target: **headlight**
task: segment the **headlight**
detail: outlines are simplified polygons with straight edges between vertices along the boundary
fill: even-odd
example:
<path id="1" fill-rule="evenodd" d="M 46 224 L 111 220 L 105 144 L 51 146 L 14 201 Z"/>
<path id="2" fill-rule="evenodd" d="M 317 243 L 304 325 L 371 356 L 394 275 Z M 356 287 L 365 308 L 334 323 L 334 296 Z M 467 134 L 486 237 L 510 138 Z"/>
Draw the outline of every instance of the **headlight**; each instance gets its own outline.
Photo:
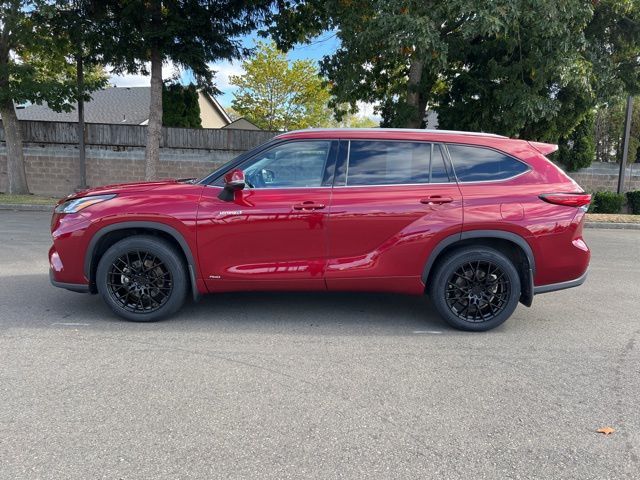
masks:
<path id="1" fill-rule="evenodd" d="M 55 209 L 55 213 L 63 213 L 67 214 L 72 213 L 76 213 L 83 209 L 88 207 L 91 205 L 105 201 L 113 198 L 117 195 L 113 194 L 103 195 L 88 196 L 69 200 L 59 205 Z"/>

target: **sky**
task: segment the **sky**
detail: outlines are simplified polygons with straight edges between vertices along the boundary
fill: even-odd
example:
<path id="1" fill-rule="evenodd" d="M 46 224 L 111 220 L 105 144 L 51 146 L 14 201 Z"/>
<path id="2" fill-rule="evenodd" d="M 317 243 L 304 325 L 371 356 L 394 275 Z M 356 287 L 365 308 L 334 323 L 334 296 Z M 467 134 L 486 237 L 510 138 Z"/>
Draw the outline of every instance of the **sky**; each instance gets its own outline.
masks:
<path id="1" fill-rule="evenodd" d="M 333 32 L 328 32 L 313 39 L 309 44 L 297 45 L 288 54 L 289 60 L 308 59 L 319 61 L 323 56 L 331 54 L 338 48 L 339 42 Z M 243 72 L 240 60 L 232 62 L 224 61 L 211 64 L 211 68 L 216 72 L 216 86 L 223 93 L 217 98 L 224 107 L 229 107 L 233 98 L 233 92 L 236 87 L 229 84 L 229 75 L 241 75 Z M 148 76 L 138 75 L 123 75 L 111 75 L 110 84 L 120 87 L 149 86 L 150 80 Z M 253 48 L 260 39 L 256 32 L 241 38 L 243 46 Z M 163 78 L 166 79 L 177 74 L 173 65 L 163 65 Z M 191 78 L 188 72 L 178 72 L 181 83 L 189 83 Z"/>

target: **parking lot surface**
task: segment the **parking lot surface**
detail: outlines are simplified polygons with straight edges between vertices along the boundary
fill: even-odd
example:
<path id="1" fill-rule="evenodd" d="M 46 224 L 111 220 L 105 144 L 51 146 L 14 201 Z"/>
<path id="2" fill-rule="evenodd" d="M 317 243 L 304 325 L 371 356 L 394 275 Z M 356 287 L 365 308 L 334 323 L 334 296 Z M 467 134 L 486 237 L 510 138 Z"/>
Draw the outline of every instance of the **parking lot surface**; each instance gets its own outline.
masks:
<path id="1" fill-rule="evenodd" d="M 640 231 L 586 230 L 586 239 L 594 254 L 589 278 L 581 288 L 537 296 L 531 309 L 519 305 L 513 317 L 496 330 L 481 334 L 454 331 L 438 319 L 426 298 L 373 294 L 242 293 L 210 296 L 185 308 L 172 320 L 150 324 L 127 323 L 113 316 L 99 298 L 50 287 L 46 254 L 50 243 L 47 214 L 2 211 L 0 221 L 0 479 L 283 478 L 435 478 L 450 479 L 539 478 L 614 479 L 640 476 Z M 594 431 L 606 426 L 616 429 L 609 437 Z"/>

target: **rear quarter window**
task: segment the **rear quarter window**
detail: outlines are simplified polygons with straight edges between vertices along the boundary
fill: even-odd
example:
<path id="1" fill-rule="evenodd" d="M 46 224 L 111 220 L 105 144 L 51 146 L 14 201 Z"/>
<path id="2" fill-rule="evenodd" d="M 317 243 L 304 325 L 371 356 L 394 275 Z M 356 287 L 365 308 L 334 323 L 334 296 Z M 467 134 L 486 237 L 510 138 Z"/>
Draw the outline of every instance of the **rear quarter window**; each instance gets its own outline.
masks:
<path id="1" fill-rule="evenodd" d="M 449 144 L 447 146 L 454 168 L 458 180 L 462 182 L 491 181 L 502 180 L 510 178 L 526 172 L 530 169 L 526 164 L 514 158 L 500 152 L 487 148 L 463 145 L 457 145 Z"/>

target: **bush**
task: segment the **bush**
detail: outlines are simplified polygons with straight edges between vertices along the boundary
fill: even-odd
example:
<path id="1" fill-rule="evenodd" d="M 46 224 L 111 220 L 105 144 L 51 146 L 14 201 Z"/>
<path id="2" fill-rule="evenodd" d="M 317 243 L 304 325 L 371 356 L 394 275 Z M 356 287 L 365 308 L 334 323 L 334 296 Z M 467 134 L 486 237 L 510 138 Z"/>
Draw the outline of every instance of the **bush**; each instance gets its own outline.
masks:
<path id="1" fill-rule="evenodd" d="M 631 191 L 626 193 L 628 203 L 631 214 L 640 214 L 640 189 L 635 191 Z"/>
<path id="2" fill-rule="evenodd" d="M 592 213 L 606 213 L 613 214 L 620 213 L 624 200 L 624 195 L 611 192 L 597 192 L 593 195 L 592 202 L 593 208 Z"/>

